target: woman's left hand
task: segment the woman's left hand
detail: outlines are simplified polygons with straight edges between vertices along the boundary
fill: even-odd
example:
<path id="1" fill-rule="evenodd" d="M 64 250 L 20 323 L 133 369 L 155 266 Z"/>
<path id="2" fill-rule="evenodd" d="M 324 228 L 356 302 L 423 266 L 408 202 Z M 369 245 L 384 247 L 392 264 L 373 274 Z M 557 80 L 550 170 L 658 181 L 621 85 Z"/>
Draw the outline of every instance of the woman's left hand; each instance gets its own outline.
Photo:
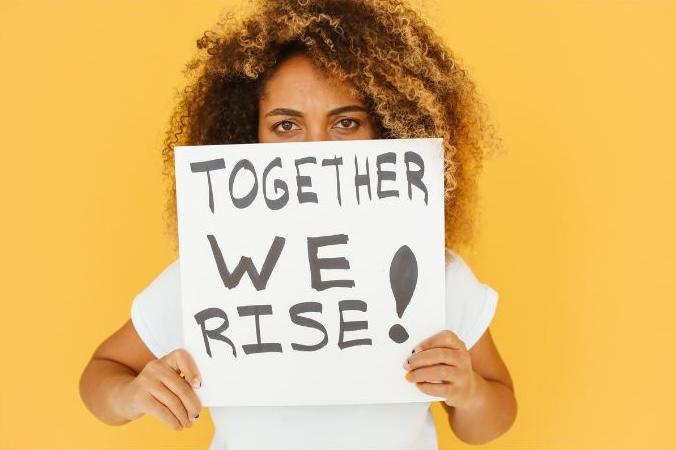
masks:
<path id="1" fill-rule="evenodd" d="M 414 352 L 402 366 L 407 370 L 406 379 L 415 383 L 418 388 L 425 393 L 446 398 L 445 403 L 449 406 L 461 408 L 472 404 L 477 394 L 479 375 L 473 370 L 470 356 L 463 341 L 450 330 L 444 330 L 419 343 L 414 349 Z"/>

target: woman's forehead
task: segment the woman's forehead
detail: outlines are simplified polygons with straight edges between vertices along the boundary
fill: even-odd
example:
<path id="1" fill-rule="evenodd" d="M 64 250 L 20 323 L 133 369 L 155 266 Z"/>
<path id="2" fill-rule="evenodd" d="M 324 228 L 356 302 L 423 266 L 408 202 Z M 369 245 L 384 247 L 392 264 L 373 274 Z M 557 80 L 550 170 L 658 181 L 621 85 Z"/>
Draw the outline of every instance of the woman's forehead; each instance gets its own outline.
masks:
<path id="1" fill-rule="evenodd" d="M 351 82 L 331 77 L 316 67 L 309 57 L 305 55 L 294 55 L 287 58 L 276 67 L 274 72 L 267 80 L 262 90 L 261 102 L 272 103 L 294 101 L 302 102 L 312 99 L 331 103 L 349 101 L 360 103 L 360 99 L 352 90 L 353 86 Z"/>

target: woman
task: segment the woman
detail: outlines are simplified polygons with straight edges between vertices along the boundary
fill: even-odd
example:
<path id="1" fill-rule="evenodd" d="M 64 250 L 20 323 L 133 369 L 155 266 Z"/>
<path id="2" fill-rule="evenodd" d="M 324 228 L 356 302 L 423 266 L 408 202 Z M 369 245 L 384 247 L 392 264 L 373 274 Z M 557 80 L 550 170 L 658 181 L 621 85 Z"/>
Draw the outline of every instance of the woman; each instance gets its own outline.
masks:
<path id="1" fill-rule="evenodd" d="M 400 0 L 326 0 L 322 1 L 268 0 L 255 3 L 253 13 L 241 20 L 229 14 L 197 41 L 200 52 L 186 67 L 190 82 L 182 94 L 170 122 L 163 152 L 169 189 L 168 222 L 177 243 L 173 145 L 391 138 L 443 137 L 445 153 L 446 275 L 447 328 L 419 343 L 402 368 L 402 375 L 425 393 L 444 397 L 452 429 L 463 442 L 484 443 L 506 432 L 516 417 L 516 404 L 511 377 L 492 340 L 488 327 L 496 308 L 497 292 L 477 279 L 456 250 L 471 242 L 477 176 L 485 149 L 496 142 L 471 79 L 427 24 Z M 201 406 L 195 390 L 200 388 L 200 375 L 191 355 L 181 347 L 180 290 L 177 259 L 134 299 L 129 320 L 97 348 L 81 377 L 80 390 L 84 403 L 102 422 L 121 425 L 149 413 L 178 431 L 198 420 Z M 209 408 L 216 431 L 210 449 L 297 449 L 301 448 L 372 449 L 437 449 L 436 434 L 428 403 L 395 404 Z"/>

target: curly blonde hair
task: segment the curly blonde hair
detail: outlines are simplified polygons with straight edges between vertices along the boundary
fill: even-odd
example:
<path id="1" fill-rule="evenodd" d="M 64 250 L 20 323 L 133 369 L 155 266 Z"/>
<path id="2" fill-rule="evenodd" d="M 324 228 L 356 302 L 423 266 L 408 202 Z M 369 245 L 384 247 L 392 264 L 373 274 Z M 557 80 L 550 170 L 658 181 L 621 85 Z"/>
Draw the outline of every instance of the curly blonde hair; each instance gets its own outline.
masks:
<path id="1" fill-rule="evenodd" d="M 500 140 L 474 84 L 456 57 L 418 13 L 402 0 L 249 0 L 249 13 L 240 17 L 234 9 L 224 10 L 216 24 L 197 40 L 198 53 L 186 64 L 184 74 L 189 82 L 178 94 L 178 100 L 170 119 L 162 153 L 168 185 L 166 216 L 173 243 L 177 244 L 176 200 L 173 145 L 190 145 L 256 143 L 258 138 L 258 99 L 266 80 L 285 57 L 297 51 L 306 53 L 318 68 L 336 80 L 352 82 L 352 94 L 364 99 L 376 124 L 378 138 L 443 137 L 445 157 L 445 246 L 454 249 L 470 244 L 473 238 L 477 198 L 477 178 L 487 149 L 499 147 Z"/>

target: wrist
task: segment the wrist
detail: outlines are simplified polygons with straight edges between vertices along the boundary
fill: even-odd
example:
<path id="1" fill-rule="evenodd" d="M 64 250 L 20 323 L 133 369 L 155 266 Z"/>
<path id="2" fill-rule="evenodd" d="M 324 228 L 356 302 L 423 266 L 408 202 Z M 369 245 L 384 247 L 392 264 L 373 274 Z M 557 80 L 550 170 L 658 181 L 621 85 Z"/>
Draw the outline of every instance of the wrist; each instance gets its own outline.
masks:
<path id="1" fill-rule="evenodd" d="M 455 401 L 452 405 L 448 400 L 443 402 L 448 406 L 453 407 L 458 410 L 471 410 L 479 408 L 483 405 L 485 396 L 487 382 L 484 378 L 473 370 L 471 372 L 469 386 L 467 392 L 462 401 Z"/>
<path id="2" fill-rule="evenodd" d="M 124 422 L 128 422 L 140 416 L 140 415 L 133 411 L 130 399 L 129 390 L 130 384 L 136 377 L 128 374 L 124 374 L 113 380 L 113 385 L 109 392 L 109 404 L 114 414 Z"/>

